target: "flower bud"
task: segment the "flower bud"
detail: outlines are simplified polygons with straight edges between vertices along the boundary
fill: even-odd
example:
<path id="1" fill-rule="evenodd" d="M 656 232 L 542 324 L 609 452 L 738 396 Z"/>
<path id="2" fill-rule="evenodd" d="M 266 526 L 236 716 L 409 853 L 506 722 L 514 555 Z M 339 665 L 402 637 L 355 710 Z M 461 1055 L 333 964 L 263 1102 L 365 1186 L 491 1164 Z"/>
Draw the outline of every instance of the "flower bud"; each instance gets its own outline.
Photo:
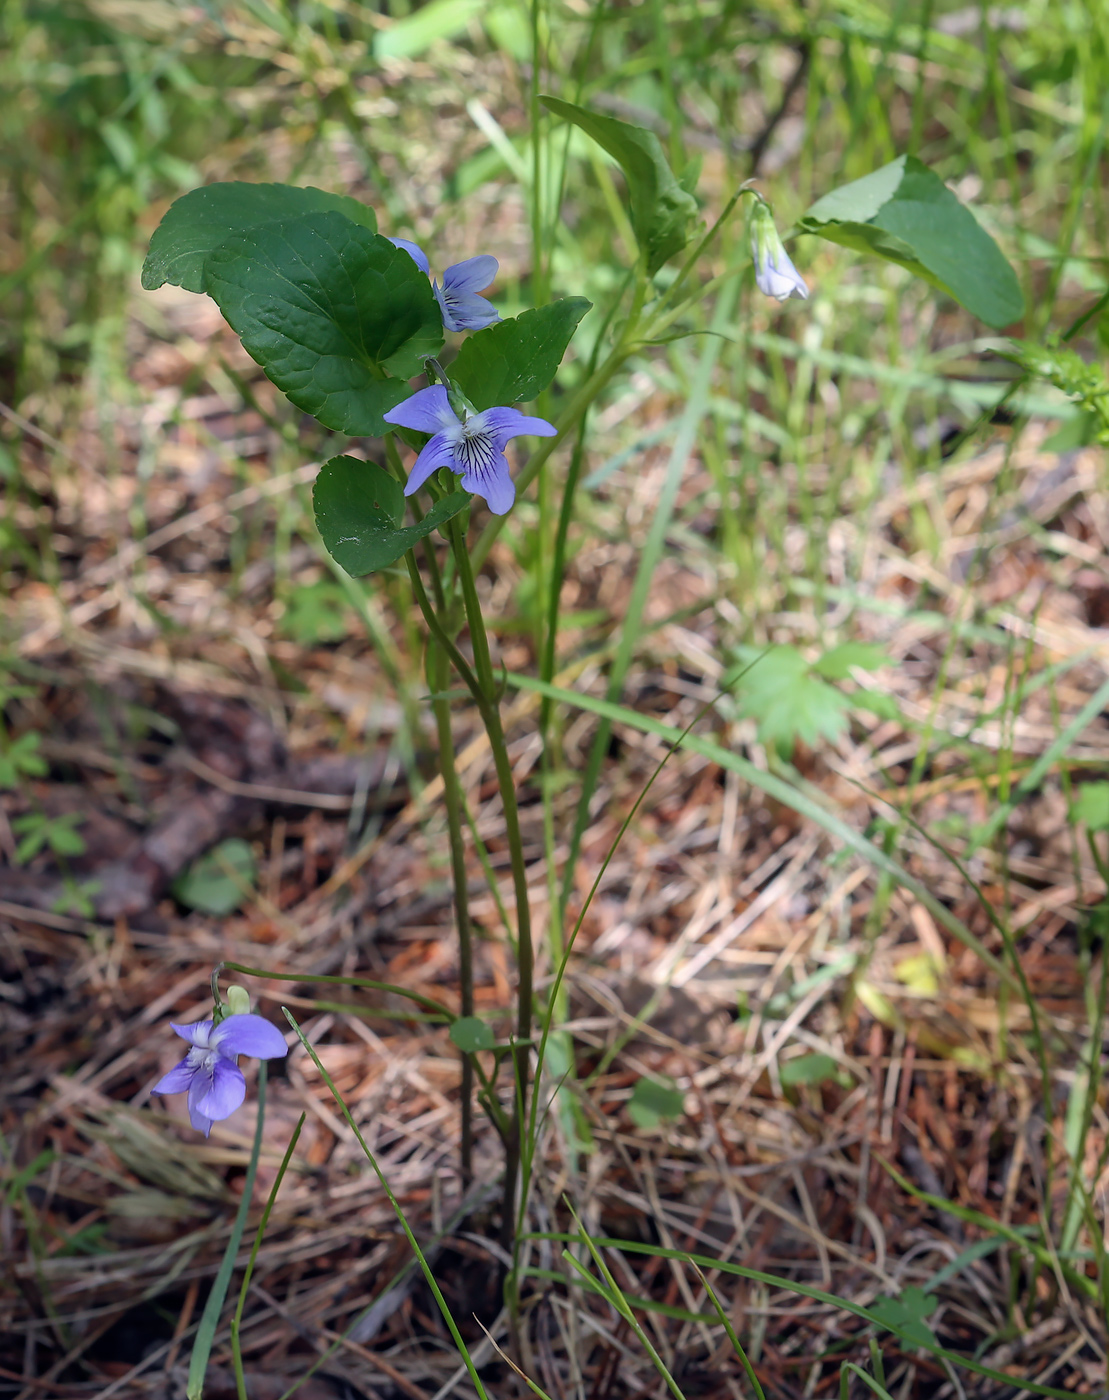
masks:
<path id="1" fill-rule="evenodd" d="M 229 1014 L 236 1015 L 250 1013 L 251 1007 L 249 995 L 245 988 L 235 984 L 230 984 L 227 989 L 227 1003 Z"/>
<path id="2" fill-rule="evenodd" d="M 759 198 L 751 215 L 750 226 L 751 248 L 757 287 L 765 294 L 783 302 L 790 297 L 808 298 L 808 286 L 795 268 L 781 241 L 769 205 Z"/>

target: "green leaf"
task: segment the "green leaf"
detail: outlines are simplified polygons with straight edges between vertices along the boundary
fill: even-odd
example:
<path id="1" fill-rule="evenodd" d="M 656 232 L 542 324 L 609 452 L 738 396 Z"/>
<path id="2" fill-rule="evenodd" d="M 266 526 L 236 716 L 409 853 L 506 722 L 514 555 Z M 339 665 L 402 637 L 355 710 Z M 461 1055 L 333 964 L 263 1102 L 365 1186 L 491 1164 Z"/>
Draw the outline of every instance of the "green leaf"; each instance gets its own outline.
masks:
<path id="1" fill-rule="evenodd" d="M 495 1047 L 496 1041 L 492 1029 L 478 1017 L 469 1016 L 456 1019 L 451 1025 L 449 1034 L 452 1042 L 464 1053 L 473 1053 L 480 1050 L 489 1050 Z"/>
<path id="2" fill-rule="evenodd" d="M 373 50 L 375 58 L 412 58 L 425 51 L 437 40 L 449 39 L 465 30 L 470 22 L 485 6 L 487 0 L 431 0 L 427 4 L 398 20 L 387 29 L 379 31 L 374 39 Z"/>
<path id="3" fill-rule="evenodd" d="M 224 916 L 239 908 L 254 886 L 256 879 L 256 861 L 250 845 L 241 839 L 233 838 L 222 842 L 197 860 L 174 883 L 172 891 L 177 900 L 186 907 L 214 916 Z"/>
<path id="4" fill-rule="evenodd" d="M 897 263 L 949 295 L 989 326 L 1001 329 L 1022 317 L 1025 303 L 1015 273 L 992 238 L 938 176 L 914 156 L 903 156 L 865 177 L 833 191 L 815 203 L 799 221 L 798 229 Z"/>
<path id="5" fill-rule="evenodd" d="M 937 1300 L 930 1297 L 919 1287 L 912 1286 L 903 1290 L 899 1298 L 879 1297 L 871 1305 L 871 1312 L 883 1322 L 888 1323 L 905 1337 L 923 1346 L 934 1347 L 938 1345 L 936 1335 L 925 1320 L 936 1308 Z"/>
<path id="6" fill-rule="evenodd" d="M 406 380 L 421 371 L 424 359 L 443 346 L 442 317 L 429 280 L 408 254 L 384 238 L 332 211 L 266 224 L 228 239 L 212 252 L 205 263 L 206 287 L 252 357 L 296 406 L 313 415 L 326 427 L 353 436 L 379 436 L 389 429 L 381 416 L 411 393 Z"/>
<path id="7" fill-rule="evenodd" d="M 628 1107 L 629 1115 L 637 1126 L 644 1128 L 656 1127 L 660 1121 L 677 1119 L 684 1112 L 684 1093 L 672 1084 L 666 1084 L 650 1078 L 641 1078 L 636 1082 Z"/>
<path id="8" fill-rule="evenodd" d="M 887 693 L 865 688 L 860 688 L 851 693 L 850 704 L 853 709 L 866 711 L 883 720 L 903 720 L 902 713 L 895 697 Z"/>
<path id="9" fill-rule="evenodd" d="M 1085 823 L 1091 831 L 1109 830 L 1109 782 L 1088 782 L 1081 786 L 1072 807 L 1072 817 L 1074 821 Z"/>
<path id="10" fill-rule="evenodd" d="M 48 764 L 39 752 L 40 735 L 36 732 L 28 731 L 11 741 L 6 752 L 0 752 L 0 789 L 18 787 L 21 777 L 42 777 L 48 772 Z"/>
<path id="11" fill-rule="evenodd" d="M 280 631 L 302 645 L 340 641 L 350 632 L 347 617 L 349 603 L 345 592 L 334 580 L 327 578 L 293 588 L 288 598 L 286 611 L 279 623 Z"/>
<path id="12" fill-rule="evenodd" d="M 348 573 L 356 577 L 380 570 L 396 562 L 417 542 L 467 507 L 472 498 L 469 493 L 457 490 L 435 504 L 417 525 L 401 527 L 406 503 L 401 485 L 387 472 L 374 464 L 342 455 L 325 462 L 317 477 L 313 494 L 314 516 L 322 539 L 330 554 Z"/>
<path id="13" fill-rule="evenodd" d="M 173 202 L 153 235 L 142 273 L 142 287 L 151 291 L 168 282 L 198 293 L 206 291 L 204 265 L 208 255 L 235 233 L 241 235 L 262 224 L 284 220 L 311 212 L 335 211 L 375 233 L 376 219 L 373 209 L 350 197 L 313 188 L 264 183 L 224 182 L 197 188 Z"/>
<path id="14" fill-rule="evenodd" d="M 646 252 L 648 275 L 652 275 L 688 242 L 690 225 L 697 214 L 697 204 L 692 194 L 679 183 L 670 168 L 660 142 L 654 133 L 551 96 L 539 98 L 553 114 L 577 125 L 608 152 L 620 165 L 626 178 L 630 200 L 632 225 L 641 250 Z"/>
<path id="15" fill-rule="evenodd" d="M 779 1072 L 782 1085 L 788 1087 L 800 1085 L 817 1085 L 830 1081 L 838 1080 L 841 1072 L 836 1060 L 824 1053 L 811 1053 L 781 1062 Z"/>
<path id="16" fill-rule="evenodd" d="M 828 679 L 839 680 L 848 678 L 853 667 L 872 671 L 884 665 L 887 659 L 884 651 L 880 646 L 859 642 L 847 642 L 825 652 L 813 665 L 812 670 Z"/>
<path id="17" fill-rule="evenodd" d="M 510 406 L 535 399 L 553 380 L 575 330 L 593 303 L 581 297 L 571 297 L 523 313 L 515 318 L 499 322 L 467 337 L 450 369 L 450 375 L 478 411 L 495 406 Z"/>
<path id="18" fill-rule="evenodd" d="M 1095 442 L 1101 425 L 1097 415 L 1090 412 L 1080 412 L 1065 421 L 1040 444 L 1040 452 L 1061 454 L 1065 452 L 1083 448 Z"/>
<path id="19" fill-rule="evenodd" d="M 739 713 L 757 720 L 760 741 L 788 755 L 798 739 L 811 747 L 822 737 L 833 741 L 846 726 L 846 713 L 850 706 L 849 699 L 813 673 L 809 664 L 801 654 L 790 646 L 774 646 L 760 654 L 752 649 L 743 649 L 744 658 L 753 662 L 738 681 Z"/>

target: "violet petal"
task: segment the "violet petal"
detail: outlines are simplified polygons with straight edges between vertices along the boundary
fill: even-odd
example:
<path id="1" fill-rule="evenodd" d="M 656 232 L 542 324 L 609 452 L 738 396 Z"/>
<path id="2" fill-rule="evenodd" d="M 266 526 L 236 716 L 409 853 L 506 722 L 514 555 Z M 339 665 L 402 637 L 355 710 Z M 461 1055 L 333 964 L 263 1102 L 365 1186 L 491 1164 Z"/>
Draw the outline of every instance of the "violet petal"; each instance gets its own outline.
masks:
<path id="1" fill-rule="evenodd" d="M 187 1058 L 181 1061 L 159 1080 L 157 1084 L 150 1090 L 150 1094 L 169 1094 L 187 1091 L 191 1086 L 194 1075 L 194 1070 Z"/>
<path id="2" fill-rule="evenodd" d="M 434 434 L 459 421 L 450 406 L 445 388 L 440 385 L 432 385 L 418 391 L 383 415 L 386 422 L 418 431 Z"/>
<path id="3" fill-rule="evenodd" d="M 491 255 L 478 255 L 446 268 L 443 279 L 445 290 L 456 295 L 482 291 L 490 285 L 496 276 L 499 266 L 498 260 Z"/>
<path id="4" fill-rule="evenodd" d="M 480 470 L 470 470 L 462 477 L 461 488 L 483 497 L 494 514 L 503 515 L 509 511 L 515 501 L 516 489 L 511 477 L 507 460 L 502 452 L 497 452 L 491 463 Z"/>
<path id="5" fill-rule="evenodd" d="M 194 1094 L 190 1089 L 189 1100 L 190 1109 L 195 1111 L 215 1121 L 229 1117 L 244 1101 L 246 1090 L 245 1078 L 236 1065 L 228 1059 L 217 1058 L 210 1075 L 200 1082 L 201 1092 Z"/>
<path id="6" fill-rule="evenodd" d="M 423 274 L 430 275 L 430 266 L 427 256 L 415 242 L 401 238 L 389 238 L 388 240 L 398 248 L 408 253 Z"/>
<path id="7" fill-rule="evenodd" d="M 547 421 L 537 417 L 524 415 L 514 408 L 496 407 L 484 411 L 471 421 L 489 434 L 500 450 L 512 438 L 523 435 L 548 437 L 557 435 L 557 430 Z"/>
<path id="8" fill-rule="evenodd" d="M 171 1023 L 171 1029 L 180 1037 L 195 1047 L 208 1048 L 213 1023 L 210 1019 L 194 1023 L 186 1024 Z"/>
<path id="9" fill-rule="evenodd" d="M 210 1046 L 224 1056 L 244 1054 L 263 1059 L 286 1056 L 288 1048 L 284 1039 L 277 1027 L 261 1016 L 251 1013 L 241 1013 L 226 1016 L 215 1029 L 210 1038 Z"/>
<path id="10" fill-rule="evenodd" d="M 405 496 L 410 496 L 422 486 L 435 471 L 443 467 L 458 470 L 456 465 L 453 445 L 444 433 L 436 433 L 423 448 L 413 466 L 404 490 Z"/>

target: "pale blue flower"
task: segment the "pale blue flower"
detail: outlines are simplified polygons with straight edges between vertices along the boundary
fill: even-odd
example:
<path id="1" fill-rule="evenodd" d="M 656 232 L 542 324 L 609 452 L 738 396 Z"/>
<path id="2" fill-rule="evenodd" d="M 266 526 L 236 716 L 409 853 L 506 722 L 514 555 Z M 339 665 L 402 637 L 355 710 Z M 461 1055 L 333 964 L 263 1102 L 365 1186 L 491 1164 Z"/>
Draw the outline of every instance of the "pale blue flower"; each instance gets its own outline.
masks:
<path id="1" fill-rule="evenodd" d="M 494 514 L 503 515 L 513 506 L 516 492 L 504 450 L 509 440 L 521 435 L 554 436 L 558 430 L 541 418 L 527 416 L 510 407 L 494 407 L 460 417 L 451 406 L 446 388 L 438 384 L 422 389 L 382 416 L 387 422 L 432 435 L 415 462 L 405 489 L 405 496 L 413 495 L 437 469 L 444 467 L 462 476 L 461 488 L 483 497 Z"/>
<path id="2" fill-rule="evenodd" d="M 492 283 L 500 266 L 498 260 L 490 255 L 480 255 L 448 267 L 444 273 L 442 289 L 434 279 L 431 286 L 439 303 L 445 328 L 452 331 L 477 330 L 499 321 L 499 314 L 489 301 L 478 293 Z M 410 240 L 395 238 L 388 240 L 409 254 L 421 271 L 430 276 L 430 265 L 427 257 L 419 246 Z"/>
<path id="3" fill-rule="evenodd" d="M 171 1023 L 172 1030 L 192 1047 L 186 1056 L 157 1083 L 150 1092 L 164 1094 L 187 1092 L 190 1120 L 194 1128 L 208 1136 L 213 1122 L 227 1118 L 243 1103 L 246 1090 L 245 1079 L 237 1063 L 238 1054 L 246 1054 L 261 1059 L 281 1057 L 288 1053 L 284 1037 L 274 1025 L 260 1016 L 248 1013 L 227 1015 L 217 1023 L 207 1020 L 185 1025 Z"/>
<path id="4" fill-rule="evenodd" d="M 809 293 L 807 285 L 794 266 L 781 241 L 769 206 L 759 199 L 751 218 L 750 232 L 752 257 L 754 262 L 756 283 L 760 291 L 782 302 L 791 297 L 806 299 Z"/>

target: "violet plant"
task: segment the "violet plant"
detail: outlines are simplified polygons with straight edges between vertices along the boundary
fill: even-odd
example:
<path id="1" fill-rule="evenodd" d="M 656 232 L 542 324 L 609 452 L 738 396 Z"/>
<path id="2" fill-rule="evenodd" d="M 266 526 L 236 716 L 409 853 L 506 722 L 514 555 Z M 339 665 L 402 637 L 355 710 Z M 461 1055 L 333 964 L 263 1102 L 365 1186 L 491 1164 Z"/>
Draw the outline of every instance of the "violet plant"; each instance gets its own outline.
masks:
<path id="1" fill-rule="evenodd" d="M 538 680 L 541 740 L 548 749 L 550 704 L 574 695 L 554 687 L 559 592 L 582 467 L 588 413 L 634 355 L 705 328 L 697 310 L 707 304 L 716 336 L 728 333 L 742 282 L 777 300 L 810 295 L 786 251 L 767 204 L 748 184 L 740 187 L 706 230 L 690 176 L 676 177 L 655 134 L 553 97 L 541 99 L 554 119 L 573 123 L 604 148 L 623 170 L 637 255 L 622 286 L 598 315 L 590 353 L 580 359 L 572 391 L 547 394 L 590 302 L 570 294 L 503 320 L 485 295 L 498 263 L 489 254 L 447 267 L 440 288 L 419 245 L 378 234 L 374 211 L 353 198 L 302 187 L 229 183 L 196 189 L 173 204 L 154 235 L 142 278 L 147 289 L 169 282 L 212 297 L 250 354 L 295 406 L 338 434 L 381 442 L 361 455 L 346 452 L 322 464 L 313 491 L 314 519 L 324 546 L 338 566 L 356 578 L 402 565 L 425 625 L 427 696 L 436 721 L 459 942 L 458 1011 L 414 997 L 446 1022 L 462 1061 L 461 1175 L 471 1178 L 475 1096 L 504 1146 L 501 1238 L 515 1262 L 505 1287 L 513 1316 L 519 1248 L 540 1112 L 535 1086 L 550 1056 L 556 1085 L 575 1073 L 562 988 L 575 932 L 564 934 L 562 914 L 611 720 L 604 719 L 585 773 L 561 895 L 550 871 L 549 960 L 555 987 L 540 1004 L 533 989 L 535 953 L 515 781 L 501 714 L 504 687 L 483 613 L 476 579 L 513 504 L 536 483 L 557 508 L 557 528 L 537 541 L 550 585 Z M 904 157 L 824 197 L 799 221 L 796 231 L 887 259 L 911 270 L 997 328 L 1018 319 L 1024 307 L 1016 277 L 990 237 L 936 175 L 914 157 Z M 500 1040 L 475 1011 L 463 802 L 451 726 L 451 675 L 465 687 L 488 736 L 502 804 L 515 899 L 516 1000 L 511 1033 Z M 202 1130 L 242 1101 L 233 1054 L 282 1054 L 250 1016 L 216 1016 L 195 1026 L 176 1028 L 194 1048 L 157 1087 L 163 1093 L 187 1088 L 194 1123 Z M 754 204 L 747 240 L 752 256 L 716 269 L 718 238 L 744 196 Z M 563 443 L 575 445 L 565 477 L 556 477 L 551 456 Z M 614 662 L 608 701 L 618 699 L 627 649 Z M 542 439 L 513 469 L 509 443 Z M 546 394 L 551 421 L 519 410 Z M 649 579 L 637 583 L 630 610 L 642 609 Z M 411 996 L 362 978 L 330 979 Z M 407 471 L 401 449 L 416 453 Z M 714 362 L 706 350 L 705 382 Z"/>

